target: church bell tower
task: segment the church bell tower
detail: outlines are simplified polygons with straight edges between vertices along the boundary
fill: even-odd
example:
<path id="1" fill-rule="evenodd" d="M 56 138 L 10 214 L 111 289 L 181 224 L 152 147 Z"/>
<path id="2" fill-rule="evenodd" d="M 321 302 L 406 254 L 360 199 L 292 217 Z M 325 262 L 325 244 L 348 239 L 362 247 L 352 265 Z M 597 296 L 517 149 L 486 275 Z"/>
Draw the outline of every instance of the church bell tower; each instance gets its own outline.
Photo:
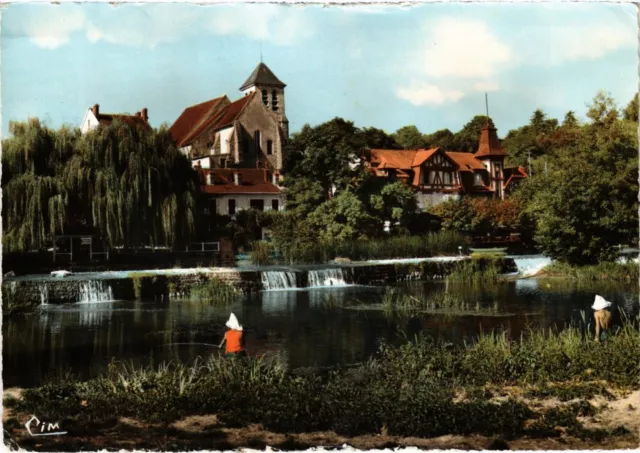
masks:
<path id="1" fill-rule="evenodd" d="M 279 80 L 266 64 L 260 62 L 249 77 L 239 89 L 246 95 L 256 92 L 266 107 L 278 116 L 280 125 L 283 131 L 285 140 L 289 136 L 288 122 L 285 112 L 285 90 L 286 84 Z"/>

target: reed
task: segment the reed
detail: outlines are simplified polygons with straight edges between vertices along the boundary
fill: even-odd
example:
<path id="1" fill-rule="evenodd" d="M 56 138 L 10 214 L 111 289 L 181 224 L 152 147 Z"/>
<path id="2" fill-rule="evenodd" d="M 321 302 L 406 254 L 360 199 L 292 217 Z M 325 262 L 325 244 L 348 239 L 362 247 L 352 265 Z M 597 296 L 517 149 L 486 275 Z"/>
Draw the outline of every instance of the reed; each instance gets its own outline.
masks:
<path id="1" fill-rule="evenodd" d="M 543 275 L 565 277 L 571 278 L 586 282 L 593 281 L 611 281 L 638 282 L 640 276 L 638 263 L 631 262 L 625 263 L 605 262 L 594 265 L 578 266 L 565 263 L 555 262 L 546 266 L 541 272 Z"/>

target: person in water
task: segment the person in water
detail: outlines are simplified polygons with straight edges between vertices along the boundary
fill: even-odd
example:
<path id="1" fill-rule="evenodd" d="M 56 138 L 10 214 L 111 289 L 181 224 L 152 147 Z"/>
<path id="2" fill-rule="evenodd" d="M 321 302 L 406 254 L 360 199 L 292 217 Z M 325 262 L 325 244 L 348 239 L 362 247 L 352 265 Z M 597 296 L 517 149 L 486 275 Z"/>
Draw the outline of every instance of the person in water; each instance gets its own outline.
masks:
<path id="1" fill-rule="evenodd" d="M 611 318 L 612 316 L 608 308 L 611 304 L 602 297 L 596 294 L 594 303 L 591 308 L 594 310 L 595 330 L 595 341 L 598 342 L 602 339 L 606 339 L 606 331 L 609 327 L 611 323 Z"/>
<path id="2" fill-rule="evenodd" d="M 228 329 L 225 333 L 224 337 L 219 347 L 222 348 L 222 344 L 226 344 L 225 353 L 228 357 L 239 357 L 246 356 L 246 353 L 244 349 L 243 328 L 239 323 L 237 318 L 232 312 L 229 319 L 226 323 Z"/>

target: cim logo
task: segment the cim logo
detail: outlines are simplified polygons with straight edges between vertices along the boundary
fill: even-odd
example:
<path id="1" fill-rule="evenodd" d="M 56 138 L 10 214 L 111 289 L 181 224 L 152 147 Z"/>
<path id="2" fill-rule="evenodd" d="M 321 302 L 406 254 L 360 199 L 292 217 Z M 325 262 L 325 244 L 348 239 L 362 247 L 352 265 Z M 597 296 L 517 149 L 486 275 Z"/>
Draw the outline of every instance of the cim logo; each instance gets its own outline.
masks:
<path id="1" fill-rule="evenodd" d="M 42 421 L 42 423 L 36 416 L 32 416 L 32 417 L 25 425 L 30 435 L 34 437 L 37 436 L 63 435 L 68 433 L 65 431 L 60 431 L 59 423 L 50 423 Z"/>

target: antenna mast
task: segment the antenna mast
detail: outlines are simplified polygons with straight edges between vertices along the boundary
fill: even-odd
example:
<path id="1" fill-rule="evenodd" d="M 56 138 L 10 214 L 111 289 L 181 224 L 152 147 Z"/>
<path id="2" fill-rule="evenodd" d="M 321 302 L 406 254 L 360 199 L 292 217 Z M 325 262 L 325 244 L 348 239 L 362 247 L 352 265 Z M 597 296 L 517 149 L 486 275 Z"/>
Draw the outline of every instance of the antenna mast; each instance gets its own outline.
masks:
<path id="1" fill-rule="evenodd" d="M 486 110 L 487 122 L 489 118 L 488 99 L 488 95 L 485 91 L 485 98 Z"/>

